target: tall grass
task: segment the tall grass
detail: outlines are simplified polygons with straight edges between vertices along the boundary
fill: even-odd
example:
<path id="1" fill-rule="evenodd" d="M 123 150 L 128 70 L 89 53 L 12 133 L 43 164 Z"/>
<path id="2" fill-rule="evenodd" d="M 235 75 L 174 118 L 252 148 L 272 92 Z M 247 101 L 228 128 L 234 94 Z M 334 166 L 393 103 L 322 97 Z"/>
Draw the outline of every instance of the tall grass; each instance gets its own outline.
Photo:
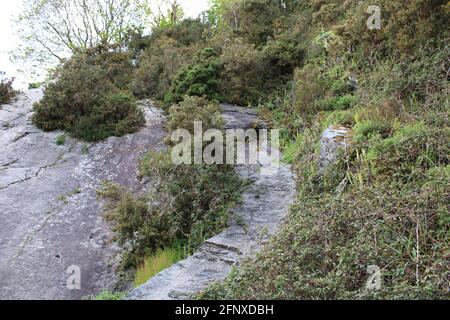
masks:
<path id="1" fill-rule="evenodd" d="M 136 270 L 135 275 L 135 279 L 134 283 L 135 287 L 137 287 L 145 283 L 154 276 L 163 270 L 169 267 L 188 256 L 190 253 L 189 246 L 186 246 L 180 243 L 178 243 L 171 247 L 160 249 L 154 254 L 146 258 L 143 264 Z"/>

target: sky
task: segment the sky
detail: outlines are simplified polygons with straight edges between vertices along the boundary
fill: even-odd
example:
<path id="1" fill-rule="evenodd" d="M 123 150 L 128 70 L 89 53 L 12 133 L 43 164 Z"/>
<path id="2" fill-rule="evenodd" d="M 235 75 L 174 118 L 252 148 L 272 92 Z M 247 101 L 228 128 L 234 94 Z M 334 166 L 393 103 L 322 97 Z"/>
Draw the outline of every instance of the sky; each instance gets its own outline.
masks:
<path id="1" fill-rule="evenodd" d="M 0 0 L 0 71 L 6 72 L 7 76 L 16 78 L 15 87 L 21 89 L 26 86 L 29 81 L 32 81 L 26 75 L 19 72 L 20 66 L 17 66 L 16 63 L 10 61 L 9 56 L 9 52 L 13 51 L 15 47 L 17 47 L 19 40 L 15 34 L 14 17 L 20 14 L 22 4 L 22 0 Z M 181 0 L 185 14 L 185 16 L 192 17 L 196 17 L 208 8 L 208 0 Z"/>

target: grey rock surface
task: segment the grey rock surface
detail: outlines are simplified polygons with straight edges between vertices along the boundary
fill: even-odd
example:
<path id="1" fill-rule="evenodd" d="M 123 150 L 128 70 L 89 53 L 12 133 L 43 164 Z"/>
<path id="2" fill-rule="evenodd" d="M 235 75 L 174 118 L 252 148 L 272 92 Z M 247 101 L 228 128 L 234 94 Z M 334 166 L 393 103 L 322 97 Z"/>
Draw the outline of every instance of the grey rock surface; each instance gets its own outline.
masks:
<path id="1" fill-rule="evenodd" d="M 337 157 L 340 150 L 345 150 L 350 144 L 352 139 L 351 134 L 351 129 L 345 127 L 339 126 L 333 126 L 326 129 L 323 133 L 321 139 L 321 146 L 320 155 L 319 168 L 322 172 L 337 160 Z"/>
<path id="2" fill-rule="evenodd" d="M 147 125 L 137 133 L 118 138 L 114 137 L 100 143 L 88 145 L 68 137 L 63 145 L 58 146 L 55 141 L 62 132 L 44 133 L 31 124 L 32 104 L 42 98 L 42 90 L 29 90 L 10 105 L 0 105 L 0 299 L 79 299 L 88 295 L 97 294 L 103 289 L 112 288 L 118 280 L 114 270 L 120 249 L 112 242 L 110 229 L 103 219 L 101 200 L 97 199 L 96 191 L 103 180 L 113 180 L 137 192 L 143 187 L 136 177 L 138 160 L 146 151 L 163 149 L 163 125 L 164 119 L 160 111 L 143 102 Z M 66 285 L 68 277 L 67 268 L 73 264 L 81 268 L 81 290 L 69 290 Z"/>
<path id="3" fill-rule="evenodd" d="M 220 106 L 222 110 L 222 116 L 225 122 L 224 127 L 226 129 L 245 129 L 252 128 L 257 129 L 262 128 L 266 128 L 266 126 L 263 122 L 258 119 L 258 111 L 247 108 L 232 105 L 228 104 L 221 104 Z"/>
<path id="4" fill-rule="evenodd" d="M 295 191 L 294 178 L 289 165 L 281 164 L 279 170 L 271 175 L 261 175 L 261 165 L 251 166 L 237 166 L 236 170 L 240 176 L 253 182 L 243 195 L 243 202 L 236 207 L 229 227 L 221 233 L 210 239 L 193 255 L 156 275 L 145 284 L 129 293 L 128 300 L 168 300 L 189 299 L 198 292 L 215 282 L 226 279 L 233 267 L 238 265 L 243 259 L 252 258 L 256 254 L 267 239 L 277 231 L 288 212 L 288 209 L 293 202 Z M 223 116 L 226 121 L 226 128 L 240 128 L 245 129 L 251 127 L 258 122 L 256 113 L 251 110 L 223 104 Z"/>

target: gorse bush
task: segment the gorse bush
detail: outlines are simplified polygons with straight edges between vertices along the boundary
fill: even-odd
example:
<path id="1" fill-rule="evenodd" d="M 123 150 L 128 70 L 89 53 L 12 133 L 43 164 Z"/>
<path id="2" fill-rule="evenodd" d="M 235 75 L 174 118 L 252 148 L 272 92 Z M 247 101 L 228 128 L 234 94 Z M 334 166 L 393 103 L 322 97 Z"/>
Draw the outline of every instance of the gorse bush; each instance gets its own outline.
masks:
<path id="1" fill-rule="evenodd" d="M 151 97 L 159 100 L 163 100 L 165 95 L 168 91 L 175 76 L 180 69 L 190 62 L 191 49 L 184 47 L 179 47 L 176 41 L 170 38 L 161 38 L 156 40 L 139 56 L 139 67 L 136 69 L 133 81 L 133 92 L 139 97 Z"/>
<path id="2" fill-rule="evenodd" d="M 205 131 L 209 129 L 222 129 L 223 121 L 220 112 L 219 104 L 214 102 L 210 102 L 204 97 L 195 97 L 185 96 L 181 102 L 170 107 L 166 127 L 169 133 L 177 129 L 185 129 L 194 134 L 194 121 L 202 121 L 202 129 Z"/>
<path id="3" fill-rule="evenodd" d="M 137 106 L 134 97 L 128 92 L 128 88 L 132 71 L 132 67 L 126 53 L 105 48 L 95 48 L 85 53 L 81 53 L 74 56 L 59 68 L 56 81 L 48 84 L 43 99 L 34 106 L 33 122 L 40 128 L 47 131 L 60 129 L 65 130 L 74 136 L 89 141 L 101 140 L 113 135 L 118 136 L 134 132 L 144 124 L 144 116 Z"/>
<path id="4" fill-rule="evenodd" d="M 203 243 L 205 239 L 214 235 L 227 226 L 229 219 L 229 210 L 238 200 L 243 185 L 231 167 L 225 166 L 187 165 L 173 165 L 169 153 L 159 153 L 151 152 L 142 159 L 141 166 L 141 176 L 150 178 L 155 182 L 154 187 L 147 195 L 138 198 L 114 185 L 106 184 L 100 194 L 111 200 L 106 214 L 107 219 L 112 223 L 117 239 L 126 249 L 123 255 L 122 268 L 138 267 L 144 262 L 146 257 L 152 255 L 160 249 L 170 247 L 181 241 L 191 251 Z"/>
<path id="5" fill-rule="evenodd" d="M 253 46 L 243 41 L 244 39 L 236 38 L 223 46 L 220 58 L 220 63 L 222 68 L 220 73 L 219 82 L 220 91 L 228 102 L 245 105 L 253 101 L 257 101 L 261 95 L 260 88 L 264 86 L 265 73 L 262 53 Z"/>
<path id="6" fill-rule="evenodd" d="M 14 79 L 11 79 L 5 78 L 5 73 L 1 72 L 0 73 L 0 104 L 2 104 L 10 102 L 11 100 L 17 93 L 13 88 L 12 86 Z"/>
<path id="7" fill-rule="evenodd" d="M 169 91 L 164 98 L 167 105 L 180 102 L 185 95 L 192 96 L 205 96 L 211 100 L 221 100 L 218 89 L 218 78 L 220 67 L 220 65 L 217 52 L 212 48 L 206 48 L 197 53 L 193 63 L 187 66 L 180 71 L 175 78 Z"/>

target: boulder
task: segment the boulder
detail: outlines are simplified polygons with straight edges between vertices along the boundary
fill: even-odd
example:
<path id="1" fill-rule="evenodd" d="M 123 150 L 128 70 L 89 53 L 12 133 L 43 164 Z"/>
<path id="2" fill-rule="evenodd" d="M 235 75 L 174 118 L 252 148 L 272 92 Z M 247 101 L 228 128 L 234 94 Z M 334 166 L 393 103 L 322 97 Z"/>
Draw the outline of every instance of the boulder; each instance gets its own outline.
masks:
<path id="1" fill-rule="evenodd" d="M 339 151 L 343 149 L 346 150 L 350 146 L 352 138 L 352 130 L 346 127 L 340 126 L 331 126 L 324 131 L 321 138 L 321 148 L 320 153 L 319 168 L 321 172 L 322 172 L 336 161 Z"/>

